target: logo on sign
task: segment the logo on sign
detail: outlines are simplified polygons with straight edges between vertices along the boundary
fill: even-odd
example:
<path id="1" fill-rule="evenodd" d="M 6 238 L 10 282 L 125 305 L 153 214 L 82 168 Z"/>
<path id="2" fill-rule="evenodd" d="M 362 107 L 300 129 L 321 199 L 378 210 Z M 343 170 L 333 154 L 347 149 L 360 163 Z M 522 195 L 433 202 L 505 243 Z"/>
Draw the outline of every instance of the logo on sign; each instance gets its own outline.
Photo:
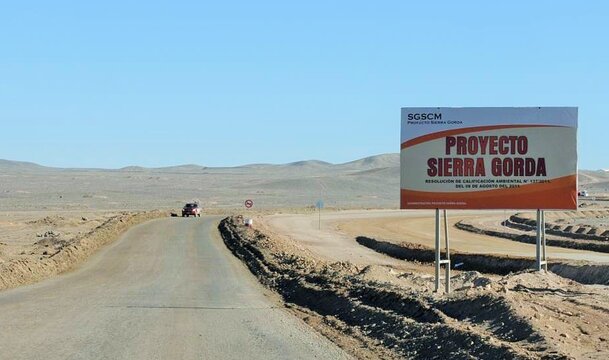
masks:
<path id="1" fill-rule="evenodd" d="M 406 116 L 408 120 L 441 120 L 442 118 L 442 113 L 410 113 Z"/>

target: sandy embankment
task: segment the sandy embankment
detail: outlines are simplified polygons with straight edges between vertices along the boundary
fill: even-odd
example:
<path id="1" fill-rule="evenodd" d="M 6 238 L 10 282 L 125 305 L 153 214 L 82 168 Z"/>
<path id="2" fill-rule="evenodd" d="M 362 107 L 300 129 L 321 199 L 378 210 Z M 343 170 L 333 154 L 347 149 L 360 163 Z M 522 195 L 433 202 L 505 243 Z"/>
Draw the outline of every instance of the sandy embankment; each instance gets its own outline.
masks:
<path id="1" fill-rule="evenodd" d="M 352 211 L 328 212 L 322 217 L 322 227 L 318 228 L 318 220 L 314 215 L 296 214 L 282 214 L 260 218 L 264 231 L 280 233 L 299 243 L 324 259 L 348 261 L 361 265 L 387 265 L 397 269 L 433 274 L 433 270 L 434 224 L 434 211 L 399 211 L 385 210 L 363 211 Z M 500 225 L 504 220 L 510 218 L 510 213 L 503 211 L 485 212 L 461 211 L 449 213 L 451 247 L 453 265 L 462 270 L 472 270 L 502 275 L 535 267 L 535 244 L 523 243 L 522 235 L 531 239 L 531 234 L 523 235 L 521 231 Z M 555 246 L 547 246 L 551 270 L 567 278 L 586 284 L 609 284 L 609 254 Z M 606 211 L 595 210 L 574 213 L 568 212 L 569 218 L 576 216 L 578 223 L 599 222 L 599 214 L 606 214 Z M 464 224 L 473 224 L 500 232 L 506 236 L 491 236 L 483 232 L 465 231 L 455 226 Z M 566 217 L 565 212 L 551 212 L 547 218 L 553 221 Z M 562 239 L 578 246 L 591 240 L 566 239 Z M 548 244 L 553 245 L 556 239 L 548 236 Z M 516 239 L 506 237 L 512 234 Z M 524 216 L 534 216 L 525 212 Z"/>
<path id="2" fill-rule="evenodd" d="M 327 229 L 344 235 L 353 240 L 358 236 L 363 236 L 396 243 L 407 242 L 432 247 L 434 246 L 434 218 L 430 212 L 420 215 L 414 212 L 397 212 L 386 215 L 364 218 L 357 218 L 351 217 L 347 214 L 341 216 L 337 214 L 335 219 L 328 225 Z M 484 215 L 476 214 L 458 213 L 453 215 L 449 213 L 449 219 L 451 248 L 463 252 L 482 254 L 503 255 L 523 257 L 535 257 L 535 245 L 502 238 L 473 233 L 455 228 L 455 224 L 461 221 L 483 220 L 485 222 L 494 222 L 499 223 L 511 215 L 503 212 L 488 213 Z M 548 257 L 553 259 L 580 260 L 609 263 L 609 254 L 583 250 L 548 246 Z"/>
<path id="3" fill-rule="evenodd" d="M 90 218 L 77 215 L 49 215 L 41 218 L 37 215 L 22 215 L 6 214 L 7 220 L 0 221 L 0 226 L 3 231 L 2 241 L 0 245 L 0 290 L 6 289 L 37 282 L 70 270 L 82 263 L 97 250 L 103 246 L 115 240 L 129 228 L 141 222 L 168 215 L 161 211 L 140 211 L 109 214 L 87 214 Z"/>

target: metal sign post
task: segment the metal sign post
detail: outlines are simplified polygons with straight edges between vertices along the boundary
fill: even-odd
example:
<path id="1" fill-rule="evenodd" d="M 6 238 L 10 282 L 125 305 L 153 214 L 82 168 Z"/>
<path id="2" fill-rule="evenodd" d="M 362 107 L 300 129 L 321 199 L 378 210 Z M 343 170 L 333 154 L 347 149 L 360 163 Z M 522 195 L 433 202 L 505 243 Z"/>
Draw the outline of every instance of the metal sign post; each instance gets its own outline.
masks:
<path id="1" fill-rule="evenodd" d="M 435 231 L 435 292 L 438 292 L 440 287 L 440 275 L 441 265 L 445 265 L 445 291 L 448 295 L 450 292 L 450 267 L 451 263 L 450 258 L 450 250 L 448 232 L 448 227 L 447 214 L 446 210 L 443 210 L 444 219 L 445 235 L 446 259 L 442 260 L 441 257 L 440 245 L 441 241 L 440 216 L 440 210 L 436 208 Z"/>
<path id="2" fill-rule="evenodd" d="M 546 242 L 545 221 L 545 214 L 543 210 L 537 209 L 537 221 L 536 248 L 537 270 L 542 272 L 542 269 L 547 272 Z"/>
<path id="3" fill-rule="evenodd" d="M 321 227 L 321 210 L 324 206 L 324 203 L 322 199 L 321 199 L 317 201 L 316 206 L 318 210 L 319 217 L 318 218 L 318 228 L 320 231 Z"/>
<path id="4" fill-rule="evenodd" d="M 448 229 L 447 210 L 445 209 L 443 210 L 444 220 L 445 236 L 446 258 L 445 262 L 446 266 L 446 279 L 445 290 L 447 294 L 451 292 L 450 283 L 450 268 L 451 264 L 450 257 L 450 253 L 449 240 Z"/>
<path id="5" fill-rule="evenodd" d="M 324 206 L 323 195 L 323 191 L 327 189 L 326 188 L 323 183 L 319 180 L 318 179 L 319 186 L 320 184 L 319 195 L 319 199 L 316 203 L 316 207 L 318 208 L 319 215 L 318 213 L 318 229 L 321 230 L 321 210 Z"/>

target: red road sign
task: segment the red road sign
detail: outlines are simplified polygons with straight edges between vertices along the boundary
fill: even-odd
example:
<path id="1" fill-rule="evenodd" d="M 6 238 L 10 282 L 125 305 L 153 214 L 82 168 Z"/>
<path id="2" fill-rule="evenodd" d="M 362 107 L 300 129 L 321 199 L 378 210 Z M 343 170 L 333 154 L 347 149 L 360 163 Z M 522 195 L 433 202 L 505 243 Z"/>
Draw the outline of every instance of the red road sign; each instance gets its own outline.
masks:
<path id="1" fill-rule="evenodd" d="M 250 208 L 254 205 L 253 201 L 249 199 L 245 201 L 245 207 L 249 209 Z"/>

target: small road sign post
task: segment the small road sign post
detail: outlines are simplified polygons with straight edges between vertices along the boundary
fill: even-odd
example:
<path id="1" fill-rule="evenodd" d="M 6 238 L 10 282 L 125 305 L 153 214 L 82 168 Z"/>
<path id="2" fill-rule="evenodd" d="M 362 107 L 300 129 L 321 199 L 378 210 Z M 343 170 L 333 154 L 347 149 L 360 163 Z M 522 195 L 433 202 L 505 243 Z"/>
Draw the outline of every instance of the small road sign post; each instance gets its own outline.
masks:
<path id="1" fill-rule="evenodd" d="M 322 199 L 318 200 L 316 204 L 316 208 L 318 209 L 318 229 L 321 229 L 321 210 L 324 206 L 324 203 Z"/>
<path id="2" fill-rule="evenodd" d="M 244 203 L 245 208 L 248 210 L 252 208 L 254 204 L 253 200 L 249 199 L 246 199 Z M 249 227 L 252 227 L 253 225 L 253 219 L 249 218 L 246 218 L 245 221 L 245 225 Z"/>

